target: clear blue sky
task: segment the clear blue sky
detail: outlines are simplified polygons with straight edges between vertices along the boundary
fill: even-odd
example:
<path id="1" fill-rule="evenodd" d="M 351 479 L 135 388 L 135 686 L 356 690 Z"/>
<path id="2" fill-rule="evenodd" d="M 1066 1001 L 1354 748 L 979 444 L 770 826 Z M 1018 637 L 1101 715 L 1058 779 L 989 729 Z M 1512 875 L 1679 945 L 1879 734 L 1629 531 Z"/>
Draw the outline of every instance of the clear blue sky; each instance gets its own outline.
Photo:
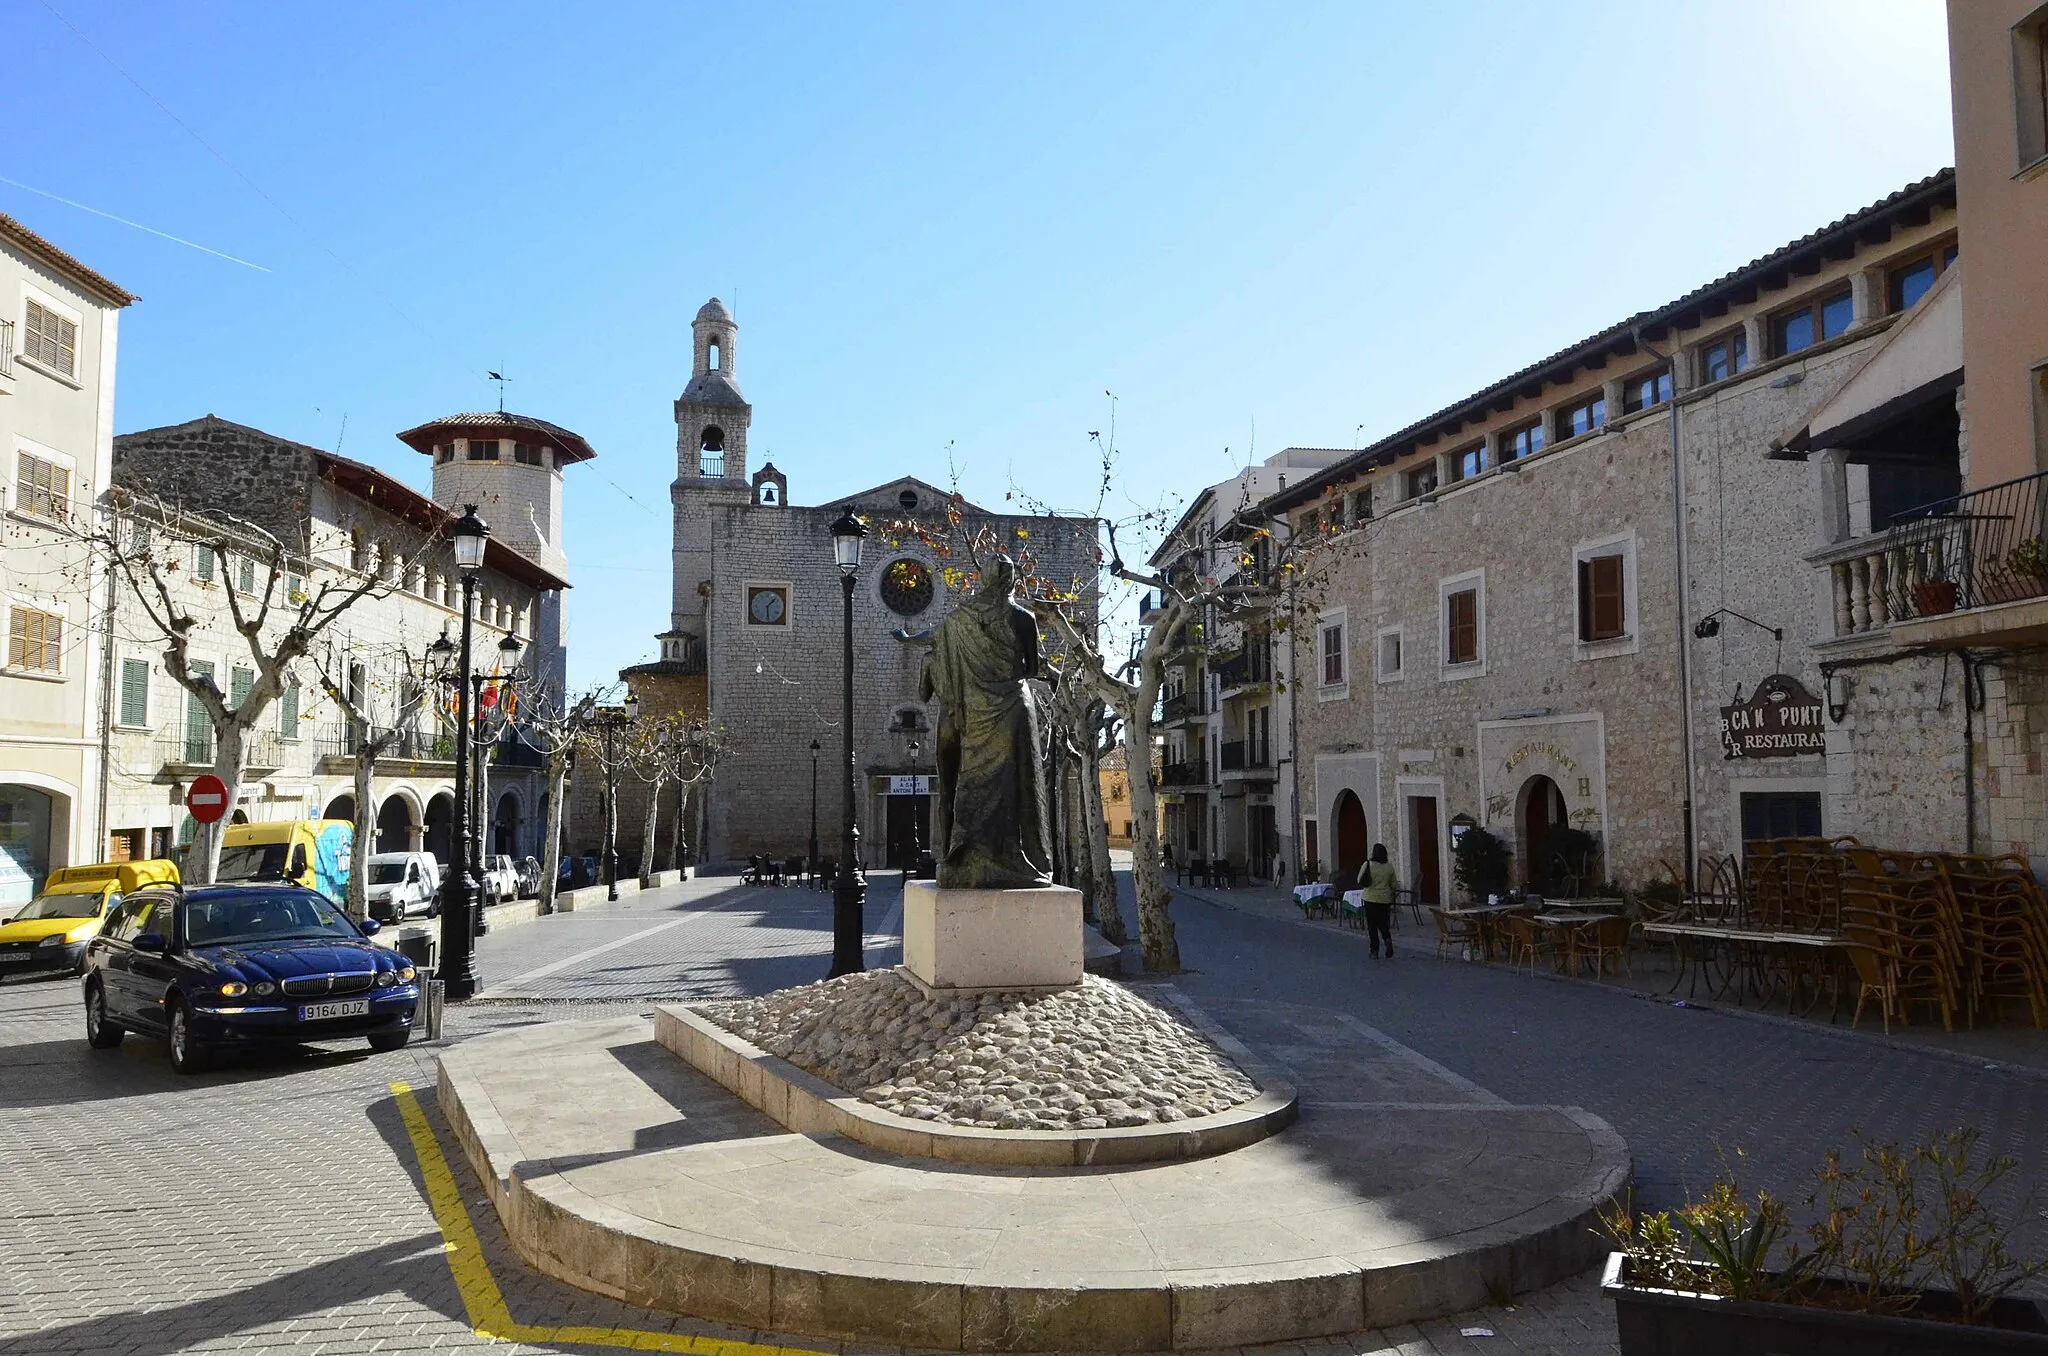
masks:
<path id="1" fill-rule="evenodd" d="M 116 424 L 124 431 L 214 414 L 296 439 L 341 449 L 426 486 L 429 468 L 391 435 L 433 416 L 495 404 L 486 368 L 513 376 L 508 405 L 582 431 L 601 456 L 567 472 L 573 684 L 585 686 L 651 654 L 667 619 L 672 402 L 688 375 L 690 317 L 712 293 L 734 305 L 755 450 L 788 472 L 795 502 L 816 502 L 909 472 L 943 484 L 950 441 L 969 497 L 998 501 L 1012 483 L 1069 508 L 1089 505 L 1097 430 L 1116 392 L 1123 481 L 1147 506 L 1228 475 L 1253 451 L 1369 440 L 1636 310 L 1657 304 L 1952 161 L 1944 24 L 1939 0 L 1726 0 L 1722 3 L 1027 5 L 335 5 L 0 0 L 10 89 L 0 175 L 264 265 L 261 274 L 0 183 L 0 206 L 143 296 L 124 318 Z"/>

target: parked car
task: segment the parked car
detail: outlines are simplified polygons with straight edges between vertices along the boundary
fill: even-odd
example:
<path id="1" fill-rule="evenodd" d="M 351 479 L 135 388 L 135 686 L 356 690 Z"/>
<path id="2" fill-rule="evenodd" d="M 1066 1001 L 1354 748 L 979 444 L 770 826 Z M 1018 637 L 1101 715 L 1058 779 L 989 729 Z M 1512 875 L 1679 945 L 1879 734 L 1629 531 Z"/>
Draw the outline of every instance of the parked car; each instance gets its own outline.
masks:
<path id="1" fill-rule="evenodd" d="M 0 927 L 0 978 L 31 974 L 82 973 L 87 943 L 99 930 L 106 916 L 127 895 L 148 884 L 180 882 L 176 864 L 166 859 L 153 859 L 54 869 L 47 875 L 41 893 Z"/>
<path id="2" fill-rule="evenodd" d="M 518 894 L 517 870 L 510 855 L 498 854 L 483 858 L 483 877 L 479 882 L 486 904 L 493 904 L 516 898 Z"/>
<path id="3" fill-rule="evenodd" d="M 88 1043 L 99 1049 L 112 1048 L 130 1031 L 167 1039 L 176 1072 L 196 1073 L 224 1049 L 364 1037 L 375 1051 L 395 1051 L 408 1043 L 421 995 L 415 971 L 402 955 L 371 942 L 378 922 L 352 923 L 343 909 L 317 892 L 283 883 L 192 888 L 150 886 L 127 897 L 88 945 L 83 989 Z"/>
<path id="4" fill-rule="evenodd" d="M 288 820 L 230 825 L 224 835 L 217 882 L 267 882 L 281 880 L 316 890 L 338 904 L 346 898 L 353 853 L 353 822 L 345 820 Z"/>
<path id="5" fill-rule="evenodd" d="M 539 896 L 542 866 L 538 859 L 530 855 L 521 858 L 515 863 L 518 883 L 517 894 L 522 898 Z"/>
<path id="6" fill-rule="evenodd" d="M 423 851 L 377 853 L 368 859 L 367 903 L 370 917 L 385 922 L 400 922 L 418 911 L 431 919 L 438 915 L 442 872 L 433 854 Z"/>

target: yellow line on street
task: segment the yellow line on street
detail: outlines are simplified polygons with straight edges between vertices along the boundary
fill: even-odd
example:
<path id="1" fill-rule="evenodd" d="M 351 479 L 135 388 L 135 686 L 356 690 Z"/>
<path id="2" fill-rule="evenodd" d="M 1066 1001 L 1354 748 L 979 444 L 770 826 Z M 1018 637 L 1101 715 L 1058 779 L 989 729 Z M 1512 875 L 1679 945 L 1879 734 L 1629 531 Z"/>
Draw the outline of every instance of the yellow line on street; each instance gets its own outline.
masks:
<path id="1" fill-rule="evenodd" d="M 389 1085 L 404 1120 L 470 1326 L 480 1338 L 517 1342 L 569 1344 L 627 1350 L 687 1353 L 691 1356 L 824 1356 L 810 1350 L 682 1334 L 606 1327 L 530 1325 L 515 1320 L 493 1275 L 452 1170 L 409 1083 L 395 1081 Z"/>

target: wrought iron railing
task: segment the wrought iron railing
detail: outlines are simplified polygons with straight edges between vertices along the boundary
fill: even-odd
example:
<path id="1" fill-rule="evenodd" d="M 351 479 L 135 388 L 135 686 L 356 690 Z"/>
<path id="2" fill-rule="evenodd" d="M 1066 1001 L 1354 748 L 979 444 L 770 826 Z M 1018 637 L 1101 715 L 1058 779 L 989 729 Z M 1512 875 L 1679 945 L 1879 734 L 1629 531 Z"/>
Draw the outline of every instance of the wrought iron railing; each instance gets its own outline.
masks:
<path id="1" fill-rule="evenodd" d="M 1861 634 L 1915 618 L 2048 595 L 2048 471 L 1941 500 L 1896 515 L 1885 533 L 1831 550 L 1820 558 L 1830 570 L 1836 635 Z"/>
<path id="2" fill-rule="evenodd" d="M 14 376 L 13 363 L 15 351 L 15 324 L 12 320 L 0 319 L 0 377 L 10 377 Z"/>
<path id="3" fill-rule="evenodd" d="M 1269 748 L 1252 741 L 1242 740 L 1222 743 L 1219 750 L 1220 768 L 1224 772 L 1263 769 L 1271 766 Z"/>
<path id="4" fill-rule="evenodd" d="M 215 762 L 217 743 L 214 730 L 209 726 L 202 728 L 189 728 L 180 732 L 159 735 L 156 740 L 158 757 L 163 764 L 176 766 L 210 768 Z M 276 731 L 254 731 L 244 736 L 244 770 L 272 770 L 289 765 L 293 754 L 292 742 L 283 740 Z"/>
<path id="5" fill-rule="evenodd" d="M 410 727 L 395 730 L 396 736 L 384 748 L 378 757 L 401 760 L 426 761 L 445 761 L 453 758 L 451 737 L 441 732 L 429 733 Z M 317 750 L 321 757 L 354 758 L 361 744 L 355 727 L 346 723 L 320 725 L 316 735 Z M 375 736 L 394 734 L 393 727 L 373 727 L 370 732 Z"/>
<path id="6" fill-rule="evenodd" d="M 1196 786 L 1208 784 L 1206 760 L 1196 759 L 1189 761 L 1167 763 L 1161 769 L 1160 786 Z"/>
<path id="7" fill-rule="evenodd" d="M 1161 709 L 1162 724 L 1206 715 L 1201 689 L 1197 688 L 1188 688 L 1165 699 Z"/>
<path id="8" fill-rule="evenodd" d="M 1212 663 L 1212 670 L 1218 676 L 1220 689 L 1228 689 L 1265 683 L 1271 680 L 1270 652 L 1263 643 L 1253 645 L 1240 653 L 1218 662 Z"/>

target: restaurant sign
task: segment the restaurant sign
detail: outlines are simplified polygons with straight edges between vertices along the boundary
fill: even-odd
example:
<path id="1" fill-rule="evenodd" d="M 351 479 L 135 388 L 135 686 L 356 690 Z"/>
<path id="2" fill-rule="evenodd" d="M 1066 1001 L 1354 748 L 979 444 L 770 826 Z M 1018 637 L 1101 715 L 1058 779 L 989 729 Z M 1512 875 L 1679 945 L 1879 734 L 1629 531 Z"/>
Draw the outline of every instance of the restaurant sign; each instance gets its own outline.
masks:
<path id="1" fill-rule="evenodd" d="M 1725 759 L 1781 757 L 1824 753 L 1823 704 L 1790 675 L 1776 674 L 1763 680 L 1749 699 L 1721 708 L 1721 739 Z"/>
<path id="2" fill-rule="evenodd" d="M 888 795 L 895 796 L 926 795 L 932 792 L 932 778 L 928 775 L 893 775 L 888 778 Z"/>

